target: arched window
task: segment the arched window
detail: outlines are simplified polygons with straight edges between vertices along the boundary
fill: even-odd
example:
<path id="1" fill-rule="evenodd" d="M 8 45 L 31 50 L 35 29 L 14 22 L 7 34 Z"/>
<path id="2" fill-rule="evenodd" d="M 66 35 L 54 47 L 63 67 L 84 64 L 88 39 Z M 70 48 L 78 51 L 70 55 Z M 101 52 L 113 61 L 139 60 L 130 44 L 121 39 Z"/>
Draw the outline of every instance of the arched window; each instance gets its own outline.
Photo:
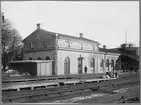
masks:
<path id="1" fill-rule="evenodd" d="M 29 60 L 32 60 L 32 57 L 30 57 Z"/>
<path id="2" fill-rule="evenodd" d="M 107 58 L 106 63 L 106 70 L 110 71 L 109 70 L 109 60 Z"/>
<path id="3" fill-rule="evenodd" d="M 111 66 L 112 68 L 110 69 L 114 70 L 114 60 L 112 58 L 111 62 Z"/>
<path id="4" fill-rule="evenodd" d="M 103 71 L 104 69 L 104 61 L 105 60 L 101 59 L 100 66 Z"/>
<path id="5" fill-rule="evenodd" d="M 33 45 L 31 41 L 30 44 L 30 48 L 33 48 Z"/>
<path id="6" fill-rule="evenodd" d="M 64 74 L 70 74 L 70 61 L 69 57 L 66 57 L 64 63 Z"/>
<path id="7" fill-rule="evenodd" d="M 93 57 L 90 62 L 90 67 L 93 72 L 94 74 L 95 72 L 95 61 Z"/>
<path id="8" fill-rule="evenodd" d="M 41 60 L 41 57 L 36 58 L 39 60 Z"/>
<path id="9" fill-rule="evenodd" d="M 48 56 L 47 55 L 46 60 L 50 60 L 50 57 Z"/>
<path id="10" fill-rule="evenodd" d="M 116 60 L 115 69 L 118 70 L 118 60 Z"/>

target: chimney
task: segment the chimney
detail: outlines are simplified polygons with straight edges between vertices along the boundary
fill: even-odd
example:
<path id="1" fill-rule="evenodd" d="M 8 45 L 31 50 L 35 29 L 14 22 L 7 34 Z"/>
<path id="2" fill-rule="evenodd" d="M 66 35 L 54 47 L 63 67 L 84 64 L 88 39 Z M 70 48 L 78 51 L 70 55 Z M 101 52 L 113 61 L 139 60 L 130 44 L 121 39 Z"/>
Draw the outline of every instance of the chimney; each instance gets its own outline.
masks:
<path id="1" fill-rule="evenodd" d="M 37 24 L 37 29 L 40 29 L 40 23 Z"/>
<path id="2" fill-rule="evenodd" d="M 83 38 L 83 33 L 80 33 L 80 38 Z"/>
<path id="3" fill-rule="evenodd" d="M 103 45 L 103 48 L 106 49 L 106 45 Z"/>

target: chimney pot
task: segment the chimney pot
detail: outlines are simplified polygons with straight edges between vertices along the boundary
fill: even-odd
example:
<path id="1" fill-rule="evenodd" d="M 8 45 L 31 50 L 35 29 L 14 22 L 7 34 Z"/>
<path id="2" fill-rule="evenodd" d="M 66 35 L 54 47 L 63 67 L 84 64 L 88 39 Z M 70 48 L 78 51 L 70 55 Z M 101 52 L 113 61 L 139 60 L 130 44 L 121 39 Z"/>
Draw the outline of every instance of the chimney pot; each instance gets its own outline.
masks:
<path id="1" fill-rule="evenodd" d="M 37 29 L 40 29 L 40 23 L 37 24 Z"/>
<path id="2" fill-rule="evenodd" d="M 83 33 L 80 33 L 80 38 L 83 38 Z"/>
<path id="3" fill-rule="evenodd" d="M 106 45 L 103 45 L 103 48 L 106 49 Z"/>

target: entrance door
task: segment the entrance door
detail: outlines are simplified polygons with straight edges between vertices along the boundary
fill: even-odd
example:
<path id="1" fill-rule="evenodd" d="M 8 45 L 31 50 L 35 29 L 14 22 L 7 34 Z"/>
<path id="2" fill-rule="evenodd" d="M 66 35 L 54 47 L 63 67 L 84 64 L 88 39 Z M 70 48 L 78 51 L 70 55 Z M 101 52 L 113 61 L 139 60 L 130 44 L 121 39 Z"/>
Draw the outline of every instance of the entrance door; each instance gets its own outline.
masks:
<path id="1" fill-rule="evenodd" d="M 90 62 L 90 66 L 93 73 L 95 73 L 95 60 L 92 58 Z"/>
<path id="2" fill-rule="evenodd" d="M 82 74 L 83 67 L 82 66 L 82 59 L 78 59 L 78 74 Z"/>

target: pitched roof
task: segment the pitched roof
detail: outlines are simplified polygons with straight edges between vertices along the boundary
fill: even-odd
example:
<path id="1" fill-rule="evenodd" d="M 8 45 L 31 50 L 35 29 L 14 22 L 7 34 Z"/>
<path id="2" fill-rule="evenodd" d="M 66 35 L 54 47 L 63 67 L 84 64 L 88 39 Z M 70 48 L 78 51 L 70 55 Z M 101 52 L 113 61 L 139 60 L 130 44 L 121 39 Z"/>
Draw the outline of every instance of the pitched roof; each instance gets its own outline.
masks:
<path id="1" fill-rule="evenodd" d="M 48 35 L 50 35 L 50 36 L 55 36 L 56 33 L 50 32 L 43 29 L 37 29 L 28 36 L 23 41 L 27 40 L 26 41 L 30 41 L 37 38 L 37 37 L 40 38 L 40 40 L 45 40 L 48 39 Z M 47 35 L 47 34 L 49 34 Z"/>
<path id="2" fill-rule="evenodd" d="M 40 37 L 41 40 L 46 40 L 48 37 L 48 35 L 52 36 L 56 36 L 56 34 L 58 34 L 58 37 L 70 39 L 79 40 L 90 42 L 96 43 L 99 44 L 97 41 L 95 41 L 82 37 L 83 38 L 68 35 L 64 34 L 57 33 L 53 32 L 48 31 L 40 28 L 41 29 L 37 29 L 24 39 L 23 41 L 27 40 L 28 41 L 35 39 L 36 37 Z"/>
<path id="3" fill-rule="evenodd" d="M 99 51 L 103 52 L 116 53 L 121 53 L 116 49 L 109 49 L 99 48 Z"/>
<path id="4" fill-rule="evenodd" d="M 122 55 L 126 56 L 135 60 L 139 61 L 139 56 L 137 55 L 130 55 L 132 54 L 123 53 L 121 52 Z"/>
<path id="5" fill-rule="evenodd" d="M 139 61 L 139 56 L 138 55 L 130 54 L 123 52 L 122 52 L 118 50 L 120 48 L 109 49 L 99 48 L 100 51 L 105 52 L 118 53 L 122 55 L 126 56 L 135 60 Z"/>
<path id="6" fill-rule="evenodd" d="M 78 37 L 67 35 L 63 34 L 59 34 L 58 33 L 59 37 L 71 39 L 84 41 L 91 42 L 99 44 L 97 41 L 95 41 L 82 37 Z"/>

